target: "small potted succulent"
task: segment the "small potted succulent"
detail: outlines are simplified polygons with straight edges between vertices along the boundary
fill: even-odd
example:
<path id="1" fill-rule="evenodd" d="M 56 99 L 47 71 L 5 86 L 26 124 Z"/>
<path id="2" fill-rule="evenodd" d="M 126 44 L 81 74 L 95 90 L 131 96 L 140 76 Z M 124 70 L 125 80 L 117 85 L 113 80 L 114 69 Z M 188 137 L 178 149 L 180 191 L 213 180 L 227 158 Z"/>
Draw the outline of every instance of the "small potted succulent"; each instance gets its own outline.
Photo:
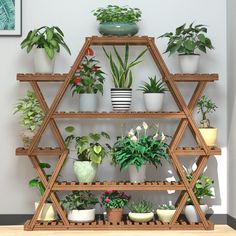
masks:
<path id="1" fill-rule="evenodd" d="M 73 191 L 72 194 L 67 195 L 63 201 L 61 203 L 64 208 L 68 211 L 68 220 L 72 222 L 91 222 L 95 220 L 95 207 L 94 209 L 95 204 L 99 203 L 98 198 L 93 194 L 89 191 Z"/>
<path id="2" fill-rule="evenodd" d="M 97 9 L 92 11 L 94 16 L 95 16 L 100 23 L 98 29 L 101 34 L 110 36 L 114 35 L 119 36 L 127 36 L 125 35 L 131 36 L 135 35 L 138 31 L 137 21 L 138 23 L 141 19 L 141 16 L 142 12 L 137 8 L 133 8 L 125 6 L 123 7 L 115 5 L 109 5 L 105 8 L 99 8 Z"/>
<path id="3" fill-rule="evenodd" d="M 125 47 L 125 57 L 123 60 L 122 58 L 118 52 L 115 46 L 113 48 L 116 59 L 115 61 L 111 52 L 109 53 L 103 48 L 104 51 L 107 58 L 109 62 L 113 81 L 115 88 L 111 88 L 111 96 L 112 106 L 114 111 L 126 111 L 130 110 L 132 98 L 132 90 L 131 85 L 132 87 L 133 78 L 131 68 L 141 63 L 142 62 L 142 58 L 145 53 L 147 50 L 142 51 L 136 58 L 136 59 L 131 62 L 129 62 L 129 47 L 127 44 Z"/>
<path id="4" fill-rule="evenodd" d="M 121 171 L 129 169 L 130 181 L 137 183 L 141 182 L 145 182 L 146 176 L 146 164 L 153 164 L 157 169 L 157 166 L 162 164 L 162 160 L 166 160 L 170 157 L 167 152 L 169 146 L 166 141 L 166 137 L 164 133 L 160 133 L 159 129 L 159 125 L 156 125 L 155 133 L 149 136 L 148 131 L 149 128 L 145 121 L 142 126 L 137 126 L 135 130 L 133 129 L 130 130 L 127 136 L 119 137 L 115 143 L 112 150 L 112 156 L 111 154 L 112 161 L 115 165 L 119 165 Z"/>
<path id="5" fill-rule="evenodd" d="M 104 207 L 105 207 L 107 214 L 108 221 L 113 223 L 114 224 L 121 221 L 122 220 L 123 210 L 126 204 L 127 205 L 128 204 L 130 197 L 128 196 L 123 192 L 115 190 L 108 190 L 101 195 L 101 202 Z"/>
<path id="6" fill-rule="evenodd" d="M 60 53 L 60 46 L 62 46 L 70 55 L 71 53 L 69 48 L 63 39 L 64 35 L 62 31 L 59 27 L 55 26 L 50 27 L 46 26 L 44 26 L 37 29 L 31 30 L 30 30 L 26 37 L 22 42 L 21 45 L 21 49 L 26 48 L 28 54 L 34 47 L 34 60 L 35 72 L 38 73 L 53 73 L 54 71 L 55 57 L 56 53 Z"/>
<path id="7" fill-rule="evenodd" d="M 52 221 L 56 220 L 56 213 L 52 203 L 48 201 L 47 203 L 44 203 L 43 208 L 42 208 L 38 217 L 37 220 L 42 221 Z M 29 187 L 34 188 L 34 187 L 37 188 L 41 196 L 44 194 L 45 190 L 45 188 L 43 184 L 38 177 L 29 181 Z M 45 170 L 46 169 L 50 169 L 51 167 L 51 165 L 47 163 L 40 163 L 40 165 L 41 169 Z M 39 202 L 35 202 L 35 210 L 36 210 L 39 204 Z M 49 180 L 51 176 L 47 174 L 46 176 L 47 180 Z"/>
<path id="8" fill-rule="evenodd" d="M 215 103 L 204 95 L 199 100 L 197 104 L 198 108 L 198 113 L 201 113 L 201 120 L 200 122 L 201 126 L 199 129 L 199 130 L 205 141 L 208 146 L 216 146 L 217 130 L 217 128 L 211 127 L 210 122 L 211 121 L 207 118 L 207 114 L 211 113 L 215 111 L 217 107 Z"/>
<path id="9" fill-rule="evenodd" d="M 144 201 L 142 201 L 135 203 L 131 203 L 128 207 L 130 211 L 128 215 L 131 220 L 135 222 L 141 222 L 139 223 L 148 222 L 152 220 L 153 220 L 154 215 L 153 210 L 153 205 L 151 202 L 143 200 Z"/>
<path id="10" fill-rule="evenodd" d="M 142 86 L 139 87 L 139 90 L 143 92 L 144 102 L 146 110 L 152 112 L 156 112 L 161 111 L 163 104 L 164 93 L 169 90 L 165 87 L 165 83 L 161 80 L 157 80 L 156 76 L 153 77 L 149 77 L 149 82 L 144 82 Z"/>
<path id="11" fill-rule="evenodd" d="M 194 26 L 192 22 L 189 26 L 184 24 L 176 28 L 175 32 L 169 32 L 164 34 L 160 36 L 161 38 L 165 37 L 169 39 L 167 48 L 165 53 L 169 52 L 169 56 L 175 53 L 179 53 L 179 61 L 182 73 L 196 73 L 198 69 L 200 55 L 196 52 L 197 50 L 201 51 L 205 53 L 207 49 L 214 49 L 211 41 L 207 36 L 206 38 L 207 29 L 205 25 L 199 24 Z"/>
<path id="12" fill-rule="evenodd" d="M 26 127 L 26 130 L 22 132 L 22 140 L 25 148 L 29 147 L 30 144 L 37 131 L 37 130 L 41 124 L 44 118 L 44 114 L 42 110 L 34 92 L 32 91 L 27 91 L 27 93 L 25 97 L 19 99 L 19 102 L 15 105 L 15 109 L 14 114 L 18 113 L 20 114 L 21 122 L 21 126 Z"/>
<path id="13" fill-rule="evenodd" d="M 175 206 L 174 206 L 170 204 L 163 204 L 158 207 L 157 211 L 156 211 L 158 216 L 160 220 L 160 221 L 165 222 L 169 222 L 167 223 L 171 222 L 172 218 L 176 211 L 176 210 Z"/>
<path id="14" fill-rule="evenodd" d="M 99 133 L 91 133 L 87 136 L 75 136 L 73 133 L 75 128 L 71 126 L 67 126 L 65 130 L 70 134 L 65 139 L 65 143 L 68 148 L 74 141 L 74 147 L 76 151 L 77 157 L 73 165 L 75 174 L 79 182 L 89 183 L 94 181 L 96 176 L 97 170 L 98 165 L 102 163 L 103 158 L 108 154 L 108 150 L 110 147 L 108 143 L 103 145 L 99 143 L 102 139 L 110 139 L 110 137 L 107 133 L 103 132 Z"/>
<path id="15" fill-rule="evenodd" d="M 76 94 L 75 93 L 80 95 L 79 98 L 79 110 L 83 112 L 92 112 L 96 111 L 97 107 L 97 93 L 99 93 L 103 94 L 104 73 L 101 69 L 101 68 L 99 64 L 100 62 L 96 59 L 94 55 L 95 55 L 94 51 L 90 48 L 89 48 L 86 53 L 86 54 L 81 63 L 78 67 L 77 70 L 70 83 L 71 83 L 72 95 Z"/>
<path id="16" fill-rule="evenodd" d="M 197 181 L 193 189 L 194 194 L 197 199 L 197 200 L 200 205 L 200 207 L 204 214 L 206 214 L 208 207 L 206 204 L 201 204 L 202 199 L 205 197 L 209 197 L 214 196 L 213 193 L 212 189 L 214 182 L 212 178 L 202 175 L 201 175 Z M 189 222 L 201 222 L 201 221 L 190 197 L 189 199 L 188 197 L 187 204 L 184 209 L 184 211 L 185 215 Z M 192 174 L 187 173 L 187 179 L 190 181 L 192 181 Z"/>

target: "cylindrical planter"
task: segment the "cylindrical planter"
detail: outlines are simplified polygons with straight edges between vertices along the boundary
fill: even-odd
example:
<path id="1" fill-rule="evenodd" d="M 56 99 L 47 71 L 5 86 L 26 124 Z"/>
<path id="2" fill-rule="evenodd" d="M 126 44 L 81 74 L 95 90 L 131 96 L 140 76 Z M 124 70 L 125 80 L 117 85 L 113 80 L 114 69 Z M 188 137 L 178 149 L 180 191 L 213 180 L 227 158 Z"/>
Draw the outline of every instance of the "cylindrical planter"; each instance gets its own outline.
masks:
<path id="1" fill-rule="evenodd" d="M 145 182 L 146 178 L 146 165 L 142 165 L 139 170 L 138 172 L 136 168 L 134 165 L 130 165 L 129 168 L 130 183 L 131 182 L 136 183 L 140 183 Z"/>
<path id="2" fill-rule="evenodd" d="M 90 183 L 94 181 L 96 176 L 97 170 L 97 164 L 94 163 L 90 161 L 74 161 L 73 168 L 74 166 L 74 172 L 79 182 L 86 183 Z"/>
<path id="3" fill-rule="evenodd" d="M 187 73 L 192 74 L 197 73 L 198 69 L 200 56 L 199 54 L 189 55 L 184 55 L 180 54 L 179 57 L 179 62 L 182 73 Z"/>
<path id="4" fill-rule="evenodd" d="M 139 222 L 141 223 L 148 222 L 152 220 L 153 220 L 154 214 L 153 212 L 147 213 L 134 213 L 130 212 L 128 215 L 130 219 L 131 220 L 135 222 Z"/>
<path id="5" fill-rule="evenodd" d="M 85 94 L 80 94 L 79 99 L 79 110 L 82 112 L 95 112 L 97 107 L 97 98 L 96 94 L 92 94 L 84 93 Z"/>
<path id="6" fill-rule="evenodd" d="M 106 209 L 107 213 L 107 217 L 108 221 L 114 224 L 115 224 L 121 221 L 122 219 L 123 212 L 123 208 L 117 208 L 111 209 L 113 208 L 108 208 Z"/>
<path id="7" fill-rule="evenodd" d="M 72 222 L 91 222 L 95 220 L 95 209 L 89 209 L 85 210 L 73 210 L 68 212 L 68 220 Z"/>
<path id="8" fill-rule="evenodd" d="M 200 218 L 196 210 L 194 205 L 186 205 L 184 209 L 184 212 L 186 217 L 189 222 L 192 222 L 197 223 L 201 222 Z M 208 210 L 208 206 L 206 205 L 200 205 L 200 207 L 204 214 L 206 214 L 207 210 Z"/>
<path id="9" fill-rule="evenodd" d="M 22 132 L 21 135 L 22 140 L 23 144 L 24 147 L 27 148 L 29 147 L 32 141 L 32 140 L 34 137 L 37 131 L 35 130 L 36 131 L 26 130 Z"/>
<path id="10" fill-rule="evenodd" d="M 114 36 L 131 36 L 135 35 L 138 31 L 138 27 L 136 23 L 115 23 L 111 22 L 113 23 L 101 23 L 98 28 L 99 32 L 103 35 L 110 36 L 116 35 Z"/>
<path id="11" fill-rule="evenodd" d="M 44 49 L 45 48 L 36 48 L 34 52 L 34 63 L 35 73 L 53 73 L 54 71 L 55 59 L 55 55 L 54 58 L 52 60 L 48 57 Z"/>
<path id="12" fill-rule="evenodd" d="M 176 211 L 177 210 L 165 210 L 157 209 L 157 211 L 156 211 L 160 221 L 165 222 L 171 222 L 171 220 Z"/>
<path id="13" fill-rule="evenodd" d="M 56 220 L 56 213 L 52 204 L 53 203 L 45 203 L 42 208 L 38 217 L 37 220 L 42 221 L 52 221 Z M 36 210 L 39 204 L 39 202 L 35 202 L 35 210 Z"/>
<path id="14" fill-rule="evenodd" d="M 217 130 L 217 128 L 199 128 L 199 130 L 205 141 L 208 147 L 209 146 L 216 146 Z"/>
<path id="15" fill-rule="evenodd" d="M 111 96 L 112 106 L 114 111 L 129 111 L 131 106 L 132 96 L 132 89 L 114 88 L 112 88 L 111 91 Z"/>
<path id="16" fill-rule="evenodd" d="M 145 93 L 143 94 L 145 107 L 147 111 L 152 112 L 157 112 L 162 110 L 163 103 L 164 93 Z"/>

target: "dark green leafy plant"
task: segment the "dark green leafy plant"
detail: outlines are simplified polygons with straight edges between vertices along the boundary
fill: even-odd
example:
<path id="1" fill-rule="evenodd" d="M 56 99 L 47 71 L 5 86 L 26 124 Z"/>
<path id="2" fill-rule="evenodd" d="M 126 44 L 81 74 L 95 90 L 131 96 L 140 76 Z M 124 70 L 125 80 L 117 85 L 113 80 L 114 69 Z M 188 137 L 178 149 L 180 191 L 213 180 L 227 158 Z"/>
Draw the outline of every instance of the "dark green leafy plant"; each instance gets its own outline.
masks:
<path id="1" fill-rule="evenodd" d="M 148 82 L 144 82 L 142 86 L 138 87 L 140 88 L 138 89 L 144 93 L 164 93 L 169 90 L 165 87 L 165 84 L 161 79 L 157 81 L 157 79 L 155 75 L 154 78 L 150 77 L 148 77 L 149 79 L 149 84 Z"/>
<path id="2" fill-rule="evenodd" d="M 74 210 L 79 210 L 90 209 L 94 208 L 94 205 L 98 203 L 99 203 L 98 199 L 94 194 L 89 191 L 73 191 L 72 194 L 66 196 L 65 198 L 61 203 L 64 208 L 71 211 Z"/>
<path id="3" fill-rule="evenodd" d="M 45 26 L 29 31 L 29 32 L 27 36 L 21 43 L 21 49 L 26 48 L 28 54 L 32 49 L 35 45 L 38 48 L 44 48 L 45 51 L 47 55 L 51 60 L 53 59 L 56 52 L 60 53 L 60 44 L 70 55 L 71 53 L 69 48 L 63 39 L 64 35 L 60 28 L 56 26 L 48 27 L 49 26 Z"/>
<path id="4" fill-rule="evenodd" d="M 158 208 L 160 210 L 175 210 L 176 209 L 174 205 L 166 204 L 162 204 L 164 205 L 159 205 Z"/>
<path id="5" fill-rule="evenodd" d="M 134 8 L 126 7 L 127 6 L 122 7 L 115 5 L 109 5 L 105 8 L 99 8 L 95 10 L 92 11 L 94 16 L 95 16 L 100 23 L 113 23 L 111 22 L 120 23 L 136 23 L 141 20 L 141 16 L 142 12 L 138 8 Z"/>
<path id="6" fill-rule="evenodd" d="M 33 131 L 37 129 L 41 124 L 44 118 L 44 114 L 36 97 L 35 93 L 31 91 L 27 91 L 27 93 L 25 97 L 24 98 L 20 98 L 18 103 L 16 104 L 14 114 L 19 113 L 20 113 L 21 122 L 21 126 L 23 126 L 27 128 L 28 130 Z"/>
<path id="7" fill-rule="evenodd" d="M 124 208 L 127 204 L 129 201 L 130 197 L 128 196 L 123 192 L 122 192 L 115 190 L 109 190 L 105 192 L 101 195 L 101 201 L 102 205 L 106 208 L 113 208 L 111 209 L 118 208 Z"/>
<path id="8" fill-rule="evenodd" d="M 135 132 L 132 128 L 128 134 L 128 136 L 120 137 L 113 146 L 111 158 L 113 163 L 120 166 L 120 170 L 126 170 L 130 165 L 134 165 L 138 171 L 141 166 L 148 163 L 154 165 L 157 169 L 157 165 L 162 165 L 162 160 L 166 160 L 170 157 L 167 152 L 169 145 L 165 142 L 166 136 L 162 133 L 160 134 L 158 127 L 154 135 L 151 136 L 147 134 L 148 129 L 148 125 L 143 121 L 143 128 L 140 126 L 137 127 Z"/>
<path id="9" fill-rule="evenodd" d="M 151 202 L 143 200 L 143 201 L 138 202 L 136 203 L 132 203 L 128 206 L 129 210 L 133 213 L 148 213 L 153 212 L 153 204 Z"/>
<path id="10" fill-rule="evenodd" d="M 100 144 L 99 142 L 102 138 L 106 139 L 110 139 L 110 137 L 106 132 L 103 132 L 99 133 L 91 133 L 87 136 L 76 136 L 73 134 L 70 135 L 65 138 L 65 143 L 68 148 L 73 141 L 74 141 L 74 146 L 76 150 L 77 154 L 77 157 L 79 161 L 91 161 L 95 163 L 96 164 L 101 164 L 102 161 L 104 157 L 108 154 L 108 150 L 105 148 L 110 149 L 110 145 L 106 143 L 105 145 Z M 74 129 L 74 127 L 70 126 L 65 128 L 66 132 L 71 133 L 73 133 Z"/>
<path id="11" fill-rule="evenodd" d="M 128 44 L 126 44 L 125 49 L 125 55 L 124 59 L 122 59 L 115 46 L 113 47 L 116 58 L 116 60 L 115 61 L 111 52 L 109 53 L 106 51 L 104 47 L 103 48 L 105 54 L 108 59 L 110 66 L 113 81 L 115 88 L 129 88 L 132 86 L 133 78 L 131 68 L 141 63 L 142 61 L 141 59 L 147 50 L 148 49 L 146 49 L 139 54 L 134 61 L 130 62 L 129 61 L 129 48 Z"/>
<path id="12" fill-rule="evenodd" d="M 180 25 L 182 26 L 177 27 L 175 33 L 171 32 L 166 33 L 160 36 L 160 38 L 161 38 L 165 37 L 169 39 L 167 48 L 165 52 L 165 53 L 169 52 L 169 55 L 176 53 L 188 55 L 193 55 L 197 49 L 205 53 L 207 49 L 214 49 L 214 48 L 211 41 L 208 37 L 206 37 L 207 30 L 206 26 L 201 24 L 193 26 L 193 22 L 188 26 L 188 28 L 186 24 Z"/>
<path id="13" fill-rule="evenodd" d="M 210 100 L 212 99 L 207 98 L 204 94 L 199 100 L 197 104 L 198 108 L 198 113 L 201 113 L 201 117 L 202 117 L 200 122 L 201 124 L 201 128 L 209 128 L 211 127 L 209 118 L 208 120 L 207 118 L 207 114 L 215 111 L 217 107 L 215 103 Z"/>

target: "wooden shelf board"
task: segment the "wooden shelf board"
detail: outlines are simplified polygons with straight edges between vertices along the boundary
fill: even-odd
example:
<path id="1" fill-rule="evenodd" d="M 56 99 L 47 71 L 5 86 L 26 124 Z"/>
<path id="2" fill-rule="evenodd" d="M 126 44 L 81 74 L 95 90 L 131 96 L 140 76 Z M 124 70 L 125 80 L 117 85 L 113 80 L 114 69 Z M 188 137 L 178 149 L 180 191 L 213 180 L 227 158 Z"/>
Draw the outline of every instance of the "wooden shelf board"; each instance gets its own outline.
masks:
<path id="1" fill-rule="evenodd" d="M 17 80 L 23 82 L 37 81 L 46 82 L 62 82 L 66 79 L 68 74 L 33 74 L 27 73 L 29 74 L 17 74 Z"/>
<path id="2" fill-rule="evenodd" d="M 45 148 L 40 147 L 38 148 L 36 148 L 32 154 L 32 155 L 49 156 L 58 156 L 62 154 L 63 150 L 59 149 L 61 148 L 55 147 L 56 148 L 48 147 L 43 147 Z M 27 156 L 28 154 L 28 149 L 26 148 L 20 147 L 16 149 L 16 155 L 19 156 Z"/>
<path id="3" fill-rule="evenodd" d="M 203 148 L 199 147 L 178 147 L 175 152 L 175 154 L 181 156 L 181 155 L 184 156 L 196 156 L 205 155 L 205 152 Z M 210 147 L 210 153 L 211 157 L 213 155 L 221 155 L 221 149 L 217 147 Z"/>
<path id="4" fill-rule="evenodd" d="M 207 81 L 209 82 L 218 80 L 219 78 L 218 74 L 171 74 L 171 79 L 172 79 L 179 82 L 192 82 Z"/>

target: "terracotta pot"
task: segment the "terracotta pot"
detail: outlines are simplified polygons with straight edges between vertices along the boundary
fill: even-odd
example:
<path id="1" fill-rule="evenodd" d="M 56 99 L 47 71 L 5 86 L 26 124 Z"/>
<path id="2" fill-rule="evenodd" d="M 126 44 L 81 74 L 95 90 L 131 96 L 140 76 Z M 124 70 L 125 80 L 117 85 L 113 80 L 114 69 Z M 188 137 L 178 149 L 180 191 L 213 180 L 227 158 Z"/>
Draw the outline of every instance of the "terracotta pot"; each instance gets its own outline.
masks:
<path id="1" fill-rule="evenodd" d="M 107 215 L 108 221 L 114 224 L 116 224 L 116 223 L 121 221 L 122 219 L 123 212 L 123 208 L 117 208 L 113 209 L 109 208 L 105 211 L 107 211 Z"/>

